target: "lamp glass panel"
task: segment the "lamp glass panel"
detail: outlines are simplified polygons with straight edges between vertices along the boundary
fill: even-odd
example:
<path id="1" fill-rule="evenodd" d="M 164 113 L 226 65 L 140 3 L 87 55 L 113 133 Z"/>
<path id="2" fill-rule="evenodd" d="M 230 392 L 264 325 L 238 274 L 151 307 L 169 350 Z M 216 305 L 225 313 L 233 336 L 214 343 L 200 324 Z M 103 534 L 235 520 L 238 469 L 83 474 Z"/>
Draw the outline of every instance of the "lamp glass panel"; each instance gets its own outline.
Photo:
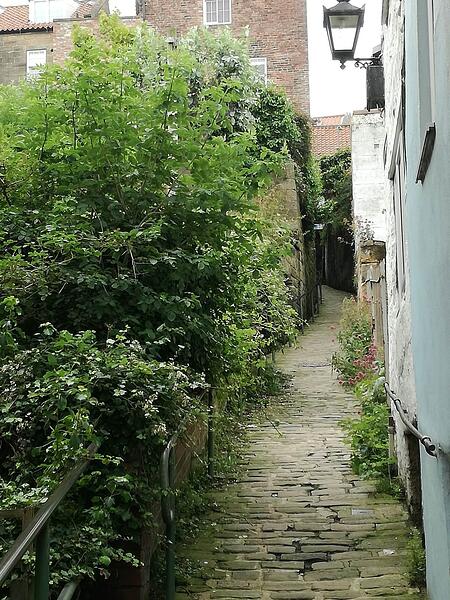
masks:
<path id="1" fill-rule="evenodd" d="M 334 50 L 346 50 L 350 51 L 353 50 L 357 29 L 359 19 L 359 15 L 350 15 L 340 16 L 336 15 L 334 16 L 330 16 L 330 22 L 333 40 Z"/>

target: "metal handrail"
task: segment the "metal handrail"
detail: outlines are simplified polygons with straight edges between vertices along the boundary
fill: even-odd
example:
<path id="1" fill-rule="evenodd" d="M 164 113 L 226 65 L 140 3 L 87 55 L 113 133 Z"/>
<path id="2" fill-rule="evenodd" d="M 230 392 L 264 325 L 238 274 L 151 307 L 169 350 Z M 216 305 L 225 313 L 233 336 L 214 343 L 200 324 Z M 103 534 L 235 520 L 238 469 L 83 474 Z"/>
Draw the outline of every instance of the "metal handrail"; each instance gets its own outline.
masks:
<path id="1" fill-rule="evenodd" d="M 79 587 L 80 581 L 78 580 L 70 582 L 63 588 L 63 589 L 59 595 L 57 600 L 71 600 Z"/>
<path id="2" fill-rule="evenodd" d="M 80 462 L 66 475 L 61 483 L 38 511 L 29 524 L 21 533 L 0 562 L 0 587 L 36 540 L 35 575 L 35 589 L 34 596 L 35 600 L 49 600 L 49 552 L 50 548 L 49 529 L 49 522 L 54 512 L 86 468 L 97 449 L 96 444 L 91 444 L 88 449 L 88 458 Z"/>
<path id="3" fill-rule="evenodd" d="M 430 436 L 424 435 L 409 421 L 407 413 L 403 407 L 401 400 L 399 399 L 391 389 L 387 381 L 384 385 L 387 394 L 393 402 L 396 409 L 399 414 L 400 418 L 405 426 L 411 433 L 424 447 L 428 455 L 433 457 L 437 457 L 437 449 L 436 444 L 434 444 Z"/>
<path id="4" fill-rule="evenodd" d="M 176 591 L 175 570 L 176 516 L 175 496 L 173 492 L 176 480 L 176 470 L 175 451 L 177 443 L 192 415 L 190 412 L 183 420 L 175 433 L 165 447 L 161 457 L 160 469 L 161 481 L 161 505 L 162 515 L 166 528 L 165 536 L 166 540 L 166 600 L 174 600 Z M 214 478 L 214 404 L 213 389 L 208 389 L 208 441 L 207 445 L 208 455 L 208 475 Z"/>
<path id="5" fill-rule="evenodd" d="M 303 307 L 302 300 L 306 297 L 309 299 L 311 312 L 311 321 L 314 321 L 315 316 L 319 315 L 320 311 L 320 306 L 323 302 L 322 284 L 320 280 L 316 280 L 316 282 L 313 287 L 299 295 L 299 303 L 300 321 L 301 319 L 300 327 L 303 334 L 304 332 L 304 324 L 305 322 L 303 318 Z M 317 290 L 317 303 L 316 305 L 314 295 Z"/>

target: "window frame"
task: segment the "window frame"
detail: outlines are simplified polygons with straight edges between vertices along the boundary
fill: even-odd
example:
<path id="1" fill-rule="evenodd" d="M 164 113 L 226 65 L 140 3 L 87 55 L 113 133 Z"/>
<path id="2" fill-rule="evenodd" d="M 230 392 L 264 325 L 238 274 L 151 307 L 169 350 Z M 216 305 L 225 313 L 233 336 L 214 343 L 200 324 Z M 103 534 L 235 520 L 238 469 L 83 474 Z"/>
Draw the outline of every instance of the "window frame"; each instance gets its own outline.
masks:
<path id="1" fill-rule="evenodd" d="M 426 4 L 425 10 L 426 24 L 426 31 L 419 30 L 422 25 L 422 19 L 418 17 L 417 22 L 419 46 L 419 54 L 426 51 L 428 56 L 427 67 L 426 73 L 421 66 L 419 57 L 419 89 L 420 139 L 421 149 L 416 178 L 416 183 L 424 183 L 427 171 L 432 158 L 436 135 L 436 125 L 435 121 L 436 109 L 436 87 L 435 64 L 435 21 L 434 0 L 425 0 Z M 424 116 L 422 114 L 422 109 L 429 113 Z M 421 48 L 422 44 L 427 47 Z"/>
<path id="2" fill-rule="evenodd" d="M 264 67 L 264 80 L 263 78 L 264 85 L 268 85 L 268 64 L 267 57 L 251 57 L 250 59 L 250 63 L 251 65 L 254 69 L 257 74 L 259 74 L 259 72 L 257 68 L 258 65 L 263 65 Z"/>
<path id="3" fill-rule="evenodd" d="M 228 25 L 232 23 L 232 0 L 203 0 L 203 21 L 205 26 Z M 219 1 L 228 2 L 229 4 L 229 21 L 219 21 L 218 18 L 219 11 L 218 6 Z M 217 15 L 216 21 L 207 21 L 207 4 L 211 2 L 215 2 L 216 6 L 216 17 Z"/>
<path id="4" fill-rule="evenodd" d="M 392 183 L 392 188 L 391 197 L 394 220 L 395 246 L 395 273 L 396 289 L 398 294 L 404 294 L 406 287 L 406 249 L 405 224 L 405 211 L 407 195 L 406 180 L 407 182 L 407 168 L 404 129 L 404 93 L 402 88 L 402 92 L 397 113 L 397 124 L 395 134 L 394 142 L 388 174 L 388 178 Z"/>
<path id="5" fill-rule="evenodd" d="M 47 48 L 33 48 L 26 50 L 26 76 L 29 78 L 39 77 L 41 70 L 35 67 L 44 67 L 47 63 Z M 44 53 L 45 58 L 45 62 L 30 67 L 29 60 L 30 53 L 35 53 L 37 52 Z"/>

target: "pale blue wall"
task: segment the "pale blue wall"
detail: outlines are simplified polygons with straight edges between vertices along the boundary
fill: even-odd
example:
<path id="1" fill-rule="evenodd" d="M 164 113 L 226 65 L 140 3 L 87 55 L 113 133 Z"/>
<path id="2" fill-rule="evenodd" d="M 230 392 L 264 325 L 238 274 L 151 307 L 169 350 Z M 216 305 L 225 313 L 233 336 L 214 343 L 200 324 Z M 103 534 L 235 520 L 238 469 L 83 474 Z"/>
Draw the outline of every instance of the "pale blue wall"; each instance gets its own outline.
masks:
<path id="1" fill-rule="evenodd" d="M 443 451 L 437 460 L 422 453 L 422 466 L 425 530 L 427 547 L 429 600 L 450 600 L 450 318 L 450 0 L 434 0 L 436 15 L 435 46 L 436 56 L 436 108 L 435 117 L 437 136 L 432 159 L 423 185 L 415 181 L 421 151 L 422 135 L 421 131 L 428 117 L 429 108 L 426 98 L 426 87 L 428 83 L 428 55 L 423 49 L 423 43 L 427 41 L 425 8 L 427 0 L 405 0 L 406 68 L 406 140 L 408 175 L 406 208 L 406 232 L 410 261 L 413 343 L 419 423 L 421 429 L 442 446 Z"/>

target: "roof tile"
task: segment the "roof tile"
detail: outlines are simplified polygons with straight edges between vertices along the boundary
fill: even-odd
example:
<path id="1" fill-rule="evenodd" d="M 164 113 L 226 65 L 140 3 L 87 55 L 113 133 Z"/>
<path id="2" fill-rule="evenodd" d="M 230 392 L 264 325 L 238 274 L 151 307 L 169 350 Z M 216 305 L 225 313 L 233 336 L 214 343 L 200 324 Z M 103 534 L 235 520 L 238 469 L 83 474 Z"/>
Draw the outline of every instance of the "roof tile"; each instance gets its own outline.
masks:
<path id="1" fill-rule="evenodd" d="M 350 148 L 351 144 L 351 133 L 350 118 L 346 115 L 336 115 L 332 116 L 321 117 L 313 119 L 312 149 L 314 155 L 319 157 L 333 154 L 341 149 Z"/>
<path id="2" fill-rule="evenodd" d="M 30 31 L 47 30 L 52 28 L 52 23 L 31 23 L 29 20 L 29 6 L 10 6 L 4 8 L 0 15 L 0 33 L 10 33 L 22 31 Z"/>

